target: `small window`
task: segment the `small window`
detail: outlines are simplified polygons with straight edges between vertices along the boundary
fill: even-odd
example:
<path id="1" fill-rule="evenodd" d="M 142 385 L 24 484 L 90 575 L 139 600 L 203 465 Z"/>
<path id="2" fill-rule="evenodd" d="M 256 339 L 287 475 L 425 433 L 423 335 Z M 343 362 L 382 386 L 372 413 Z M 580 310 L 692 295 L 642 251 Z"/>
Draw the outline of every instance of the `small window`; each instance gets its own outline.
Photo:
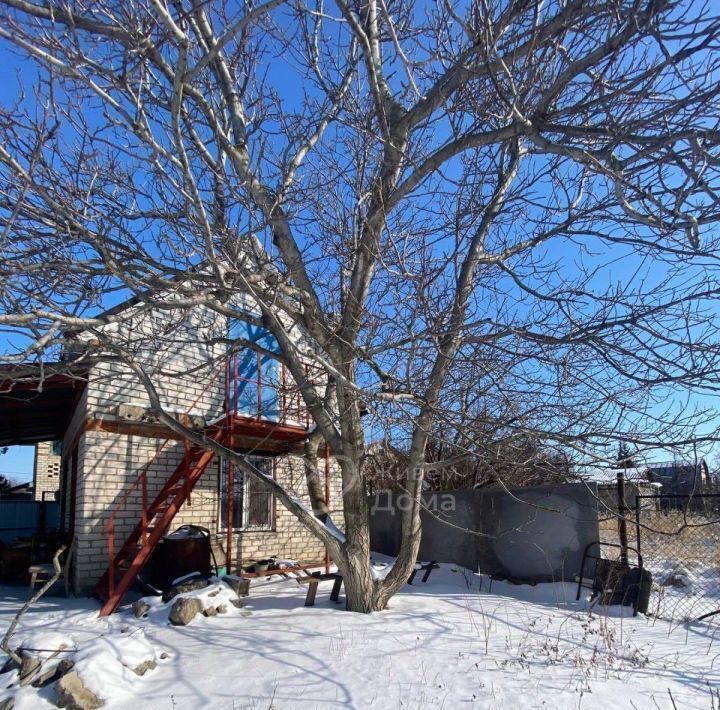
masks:
<path id="1" fill-rule="evenodd" d="M 233 479 L 233 495 L 232 528 L 238 530 L 272 530 L 274 525 L 274 498 L 272 493 L 264 489 L 257 478 L 249 475 L 245 476 L 243 472 L 235 467 Z M 227 529 L 228 473 L 228 461 L 222 459 L 219 479 L 220 501 L 220 529 Z M 270 476 L 274 476 L 274 467 L 272 458 L 250 456 L 249 462 Z"/>
<path id="2" fill-rule="evenodd" d="M 61 456 L 62 454 L 62 441 L 53 441 L 51 444 L 51 451 L 53 455 L 57 456 Z"/>

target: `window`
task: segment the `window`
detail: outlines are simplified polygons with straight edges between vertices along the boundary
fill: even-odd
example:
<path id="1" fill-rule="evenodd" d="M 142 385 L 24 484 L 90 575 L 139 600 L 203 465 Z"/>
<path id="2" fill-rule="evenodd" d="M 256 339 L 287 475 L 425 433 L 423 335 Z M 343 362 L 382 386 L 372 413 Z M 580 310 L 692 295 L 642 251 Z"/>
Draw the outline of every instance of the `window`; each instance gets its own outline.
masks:
<path id="1" fill-rule="evenodd" d="M 273 494 L 263 488 L 257 478 L 253 476 L 246 476 L 239 469 L 235 467 L 233 479 L 233 515 L 232 528 L 240 530 L 272 530 L 274 523 L 274 503 Z M 228 462 L 222 458 L 219 480 L 220 498 L 220 529 L 227 529 L 228 471 Z M 250 456 L 247 460 L 268 475 L 274 476 L 273 459 L 264 457 Z"/>
<path id="2" fill-rule="evenodd" d="M 260 416 L 267 419 L 275 420 L 279 418 L 279 400 L 278 391 L 281 385 L 281 371 L 280 362 L 269 354 L 261 354 L 254 350 L 240 346 L 231 358 L 229 373 L 230 377 L 229 400 L 230 410 L 242 415 L 255 417 Z M 254 343 L 270 353 L 279 354 L 279 345 L 273 335 L 265 329 L 241 320 L 231 320 L 228 327 L 229 339 L 240 339 Z"/>
<path id="3" fill-rule="evenodd" d="M 51 444 L 51 451 L 53 455 L 57 456 L 61 456 L 62 454 L 62 441 L 53 441 Z"/>

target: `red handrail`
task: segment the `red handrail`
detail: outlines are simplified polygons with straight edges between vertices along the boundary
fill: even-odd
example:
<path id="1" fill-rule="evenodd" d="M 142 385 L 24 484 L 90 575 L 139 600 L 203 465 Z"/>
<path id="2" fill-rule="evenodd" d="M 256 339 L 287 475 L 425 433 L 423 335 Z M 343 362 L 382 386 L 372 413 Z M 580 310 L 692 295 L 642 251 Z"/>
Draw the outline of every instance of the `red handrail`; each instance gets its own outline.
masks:
<path id="1" fill-rule="evenodd" d="M 148 473 L 151 467 L 158 459 L 172 439 L 167 437 L 160 445 L 118 502 L 112 507 L 106 526 L 108 537 L 107 547 L 109 560 L 108 571 L 108 586 L 111 596 L 115 586 L 115 571 L 114 567 L 115 555 L 115 529 L 116 515 L 125 507 L 131 495 L 140 487 L 141 491 L 141 546 L 147 545 L 150 522 L 148 500 Z M 263 386 L 273 386 L 272 383 L 264 383 L 261 370 L 262 356 L 258 351 L 256 378 L 240 377 L 238 356 L 241 351 L 232 351 L 221 367 L 226 376 L 225 391 L 225 426 L 231 426 L 233 417 L 238 415 L 238 403 L 239 399 L 237 389 L 231 397 L 231 366 L 234 377 L 233 387 L 237 388 L 238 382 L 256 383 L 257 388 L 257 413 L 253 419 L 262 420 L 263 394 Z M 285 367 L 281 362 L 281 379 L 279 389 L 281 397 L 281 410 L 278 423 L 299 425 L 304 420 L 305 429 L 309 428 L 310 422 L 309 410 L 304 405 L 300 390 L 288 393 L 287 384 L 288 379 Z M 179 419 L 188 427 L 190 411 L 207 392 L 220 373 L 221 368 L 217 368 L 201 391 Z M 186 500 L 190 500 L 189 480 L 186 473 L 185 481 L 186 489 Z M 190 444 L 187 439 L 183 439 L 186 457 L 190 450 Z M 304 365 L 305 377 L 309 378 L 309 365 Z M 278 385 L 273 387 L 278 392 Z"/>

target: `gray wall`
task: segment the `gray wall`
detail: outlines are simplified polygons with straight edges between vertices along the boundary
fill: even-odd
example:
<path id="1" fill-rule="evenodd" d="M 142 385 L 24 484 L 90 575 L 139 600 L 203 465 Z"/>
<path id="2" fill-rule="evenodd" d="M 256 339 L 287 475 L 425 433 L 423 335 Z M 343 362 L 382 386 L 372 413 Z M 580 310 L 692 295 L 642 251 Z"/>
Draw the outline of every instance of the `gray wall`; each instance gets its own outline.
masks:
<path id="1" fill-rule="evenodd" d="M 617 483 L 598 483 L 599 509 L 600 520 L 615 517 L 618 509 Z M 630 511 L 630 516 L 634 515 L 637 497 L 638 495 L 645 496 L 658 494 L 661 490 L 649 483 L 625 481 L 625 502 L 626 506 Z M 643 508 L 652 508 L 657 507 L 657 503 L 653 500 L 641 499 Z"/>
<path id="2" fill-rule="evenodd" d="M 508 492 L 498 488 L 447 492 L 425 496 L 421 516 L 424 530 L 418 559 L 455 563 L 473 570 L 503 578 L 526 582 L 572 580 L 579 574 L 582 555 L 586 545 L 599 539 L 597 489 L 596 484 L 574 483 L 513 489 Z M 404 502 L 400 496 L 382 493 L 370 498 L 372 550 L 394 556 L 399 546 L 401 510 Z"/>

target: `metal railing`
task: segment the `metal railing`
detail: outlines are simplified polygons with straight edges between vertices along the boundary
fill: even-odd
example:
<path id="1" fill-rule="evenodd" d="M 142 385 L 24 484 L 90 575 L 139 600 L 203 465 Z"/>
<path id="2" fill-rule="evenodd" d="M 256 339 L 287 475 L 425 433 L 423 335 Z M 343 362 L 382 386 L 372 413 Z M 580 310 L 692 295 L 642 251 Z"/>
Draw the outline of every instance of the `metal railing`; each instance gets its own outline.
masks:
<path id="1" fill-rule="evenodd" d="M 299 388 L 292 380 L 284 365 L 278 361 L 275 369 L 276 377 L 263 376 L 263 365 L 267 365 L 267 357 L 255 352 L 251 355 L 256 358 L 256 365 L 247 376 L 240 367 L 241 358 L 247 366 L 248 350 L 241 350 L 231 354 L 220 368 L 216 369 L 204 387 L 180 418 L 185 425 L 189 424 L 191 411 L 215 382 L 221 372 L 225 372 L 225 420 L 217 426 L 234 430 L 232 418 L 249 419 L 296 427 L 307 430 L 310 424 L 309 412 L 305 406 Z M 137 476 L 111 510 L 105 528 L 107 533 L 108 575 L 108 587 L 110 595 L 114 592 L 116 547 L 115 543 L 116 521 L 118 514 L 126 508 L 131 497 L 139 491 L 141 502 L 140 506 L 141 546 L 146 545 L 150 523 L 149 514 L 148 479 L 149 471 L 174 438 L 165 438 Z M 186 458 L 191 444 L 183 438 Z M 310 378 L 310 368 L 305 366 L 306 378 Z"/>
<path id="2" fill-rule="evenodd" d="M 147 545 L 148 530 L 150 522 L 148 512 L 148 473 L 151 467 L 159 458 L 171 441 L 177 441 L 173 438 L 165 438 L 121 498 L 112 508 L 105 527 L 108 537 L 107 543 L 108 565 L 108 590 L 110 595 L 114 593 L 115 577 L 115 559 L 116 555 L 115 538 L 116 516 L 126 507 L 131 495 L 139 488 L 141 497 L 141 513 L 140 517 L 141 529 L 141 546 Z M 187 427 L 191 411 L 216 381 L 222 369 L 218 368 L 212 374 L 207 383 L 180 417 L 180 421 Z M 189 448 L 189 443 L 187 439 L 183 439 L 186 455 Z"/>
<path id="3" fill-rule="evenodd" d="M 309 413 L 304 403 L 299 387 L 293 380 L 283 363 L 273 360 L 274 368 L 267 368 L 269 358 L 258 352 L 240 350 L 233 353 L 228 357 L 226 367 L 226 410 L 230 416 L 301 427 L 307 429 L 310 423 Z M 306 379 L 310 379 L 310 368 L 306 365 L 305 372 Z"/>

